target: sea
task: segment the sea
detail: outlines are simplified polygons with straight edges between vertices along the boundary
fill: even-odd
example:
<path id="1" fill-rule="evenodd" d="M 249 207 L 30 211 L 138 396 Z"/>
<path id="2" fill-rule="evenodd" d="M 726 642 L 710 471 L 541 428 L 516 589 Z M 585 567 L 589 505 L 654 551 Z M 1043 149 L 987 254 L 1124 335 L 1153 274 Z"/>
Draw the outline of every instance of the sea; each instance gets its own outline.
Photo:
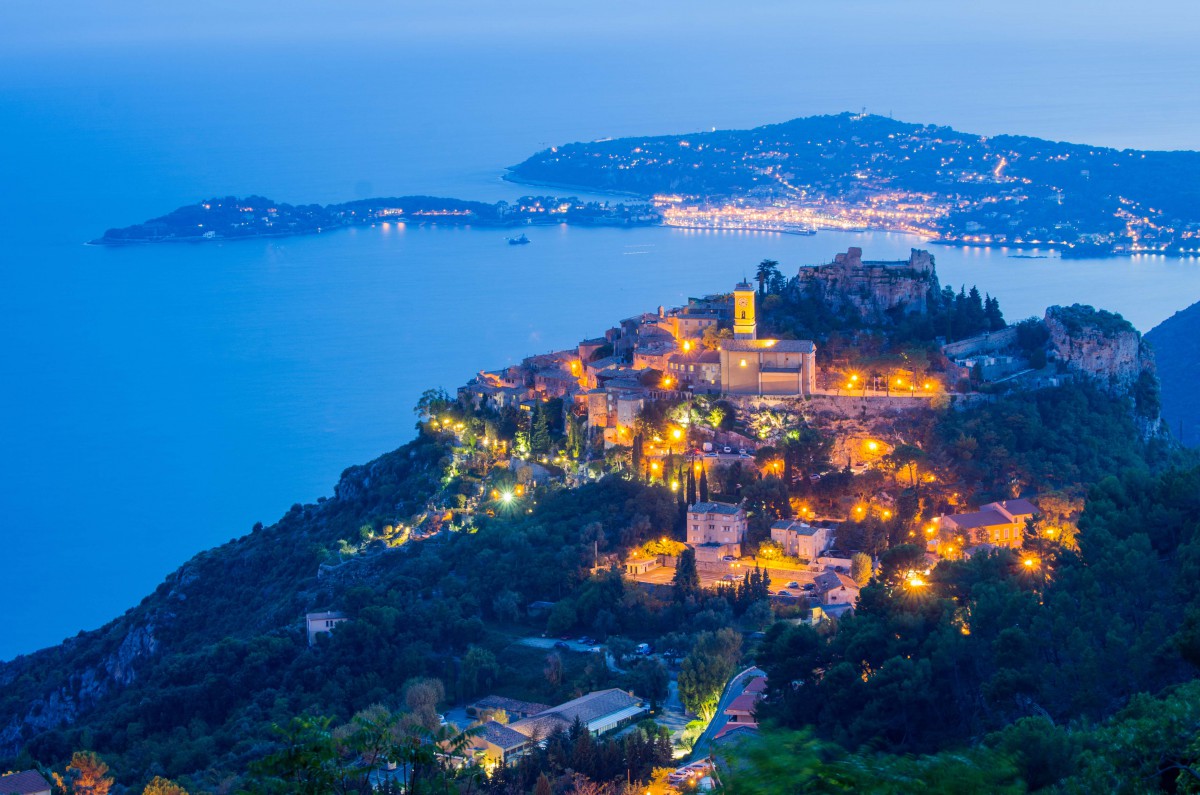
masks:
<path id="1" fill-rule="evenodd" d="M 823 232 L 814 236 L 665 229 L 533 227 L 528 246 L 508 246 L 504 230 L 383 224 L 296 238 L 117 248 L 84 245 L 110 227 L 131 224 L 208 197 L 257 193 L 289 204 L 420 193 L 493 201 L 544 191 L 502 181 L 504 168 L 543 148 L 570 140 L 754 126 L 817 113 L 866 110 L 988 134 L 1015 133 L 1122 147 L 1197 148 L 1200 105 L 1184 102 L 1199 64 L 1192 21 L 1155 26 L 1157 6 L 1129 21 L 1113 6 L 1099 23 L 1093 5 L 1016 3 L 1026 22 L 990 17 L 955 4 L 768 4 L 735 13 L 722 3 L 614 4 L 614 12 L 546 4 L 297 4 L 286 11 L 221 2 L 202 10 L 121 0 L 112 4 L 69 3 L 52 21 L 43 5 L 14 1 L 0 14 L 0 259 L 0 553 L 8 595 L 0 661 L 102 625 L 135 604 L 191 555 L 276 520 L 291 504 L 330 495 L 341 470 L 399 446 L 414 435 L 413 403 L 426 387 L 456 388 L 477 373 L 599 334 L 623 317 L 731 287 L 769 257 L 789 272 L 858 245 L 870 259 L 902 258 L 925 241 L 900 234 Z M 1041 314 L 1049 304 L 1081 302 L 1119 311 L 1144 331 L 1200 298 L 1200 260 L 1154 257 L 1062 261 L 1054 253 L 932 247 L 943 284 L 973 286 L 998 297 L 1009 321 Z M 1049 35 L 1073 21 L 1076 36 Z"/>

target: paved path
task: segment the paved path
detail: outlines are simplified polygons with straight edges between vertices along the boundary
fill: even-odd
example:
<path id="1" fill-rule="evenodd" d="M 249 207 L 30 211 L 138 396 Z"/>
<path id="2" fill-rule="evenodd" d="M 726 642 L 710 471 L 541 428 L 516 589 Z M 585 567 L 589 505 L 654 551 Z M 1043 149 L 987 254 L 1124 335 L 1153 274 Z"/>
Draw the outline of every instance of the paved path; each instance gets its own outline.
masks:
<path id="1" fill-rule="evenodd" d="M 723 728 L 729 719 L 723 712 L 732 701 L 743 693 L 746 686 L 752 678 L 766 675 L 764 671 L 756 667 L 752 666 L 733 676 L 725 688 L 722 696 L 719 700 L 716 713 L 709 725 L 697 740 L 689 757 L 689 761 L 694 761 L 705 758 L 708 754 L 708 749 L 715 734 Z"/>

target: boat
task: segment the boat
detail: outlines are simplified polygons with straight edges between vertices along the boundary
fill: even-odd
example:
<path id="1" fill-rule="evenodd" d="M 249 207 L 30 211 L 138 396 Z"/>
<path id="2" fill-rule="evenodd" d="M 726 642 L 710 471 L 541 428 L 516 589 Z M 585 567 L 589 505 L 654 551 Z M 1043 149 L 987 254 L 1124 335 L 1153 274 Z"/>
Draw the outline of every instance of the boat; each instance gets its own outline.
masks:
<path id="1" fill-rule="evenodd" d="M 525 234 L 521 234 L 518 238 L 507 238 L 507 242 L 511 245 L 525 245 L 531 242 Z"/>

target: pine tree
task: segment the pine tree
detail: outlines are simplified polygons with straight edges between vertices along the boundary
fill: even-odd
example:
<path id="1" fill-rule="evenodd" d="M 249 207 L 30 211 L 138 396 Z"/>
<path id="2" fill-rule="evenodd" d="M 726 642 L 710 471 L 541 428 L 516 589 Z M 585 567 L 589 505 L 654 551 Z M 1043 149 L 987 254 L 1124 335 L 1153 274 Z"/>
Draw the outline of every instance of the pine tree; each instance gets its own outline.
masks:
<path id="1" fill-rule="evenodd" d="M 550 450 L 551 442 L 547 413 L 542 405 L 539 405 L 535 415 L 530 436 L 530 449 L 535 454 L 545 454 Z"/>
<path id="2" fill-rule="evenodd" d="M 677 600 L 682 601 L 699 590 L 700 583 L 696 563 L 694 550 L 690 547 L 686 547 L 679 556 L 673 580 L 674 594 Z"/>

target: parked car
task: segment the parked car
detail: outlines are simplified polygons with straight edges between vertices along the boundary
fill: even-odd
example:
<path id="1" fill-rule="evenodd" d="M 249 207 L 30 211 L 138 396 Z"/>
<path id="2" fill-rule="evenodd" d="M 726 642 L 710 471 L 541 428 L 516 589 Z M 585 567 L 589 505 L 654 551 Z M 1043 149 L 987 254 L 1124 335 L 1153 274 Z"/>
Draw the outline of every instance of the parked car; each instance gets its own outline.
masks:
<path id="1" fill-rule="evenodd" d="M 570 649 L 569 644 L 563 641 L 556 641 L 553 645 L 554 649 L 562 651 L 566 651 Z"/>
<path id="2" fill-rule="evenodd" d="M 781 590 L 778 592 L 778 596 L 785 597 L 792 597 L 792 594 L 786 590 Z"/>
<path id="3" fill-rule="evenodd" d="M 800 586 L 798 582 L 794 581 L 787 583 L 787 588 L 800 588 Z"/>
<path id="4" fill-rule="evenodd" d="M 735 556 L 729 555 L 728 555 L 723 557 L 723 560 L 727 562 L 732 562 L 736 560 Z"/>
<path id="5" fill-rule="evenodd" d="M 807 591 L 811 591 L 815 590 L 815 583 L 806 583 L 802 586 L 802 590 Z"/>
<path id="6" fill-rule="evenodd" d="M 729 446 L 724 446 L 722 451 L 726 454 L 730 454 L 733 452 L 731 447 Z"/>
<path id="7" fill-rule="evenodd" d="M 738 579 L 737 575 L 733 574 L 726 574 L 722 579 L 729 581 L 733 581 Z"/>
<path id="8" fill-rule="evenodd" d="M 603 652 L 603 648 L 599 646 L 592 646 L 587 650 L 591 653 L 596 653 L 598 654 Z"/>
<path id="9" fill-rule="evenodd" d="M 645 643 L 641 643 L 635 647 L 635 651 L 637 654 L 646 655 L 650 654 L 652 650 L 650 644 Z"/>

